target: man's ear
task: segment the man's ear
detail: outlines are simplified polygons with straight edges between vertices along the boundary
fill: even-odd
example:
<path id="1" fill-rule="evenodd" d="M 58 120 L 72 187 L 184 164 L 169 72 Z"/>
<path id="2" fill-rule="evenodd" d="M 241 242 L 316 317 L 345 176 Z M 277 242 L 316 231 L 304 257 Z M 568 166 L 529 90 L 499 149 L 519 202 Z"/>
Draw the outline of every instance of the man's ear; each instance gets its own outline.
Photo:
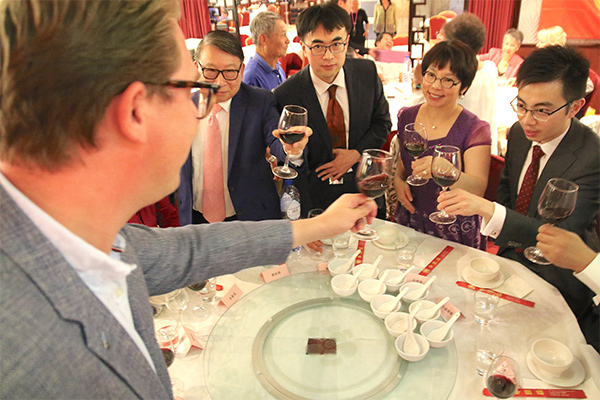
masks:
<path id="1" fill-rule="evenodd" d="M 571 106 L 569 108 L 568 118 L 573 118 L 585 104 L 585 100 L 586 99 L 582 98 L 572 102 Z"/>
<path id="2" fill-rule="evenodd" d="M 140 82 L 133 82 L 118 96 L 112 100 L 117 102 L 116 107 L 117 112 L 116 117 L 118 126 L 122 135 L 129 140 L 140 143 L 146 142 L 147 132 L 147 112 L 150 98 L 147 93 L 146 86 Z"/>

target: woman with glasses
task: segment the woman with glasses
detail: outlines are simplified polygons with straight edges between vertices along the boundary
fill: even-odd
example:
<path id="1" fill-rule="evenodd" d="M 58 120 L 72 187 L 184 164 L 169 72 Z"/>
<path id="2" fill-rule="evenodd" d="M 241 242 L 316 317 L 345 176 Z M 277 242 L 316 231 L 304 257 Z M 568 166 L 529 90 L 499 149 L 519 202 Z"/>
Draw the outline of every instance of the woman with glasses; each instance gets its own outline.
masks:
<path id="1" fill-rule="evenodd" d="M 431 165 L 434 148 L 445 144 L 459 147 L 462 159 L 462 173 L 452 188 L 461 188 L 480 196 L 484 194 L 487 184 L 491 153 L 491 134 L 489 124 L 458 104 L 457 100 L 467 91 L 473 80 L 479 64 L 472 49 L 460 41 L 452 40 L 438 43 L 426 53 L 422 63 L 423 79 L 421 88 L 426 102 L 400 110 L 398 117 L 398 137 L 400 144 L 404 143 L 404 127 L 410 123 L 421 123 L 426 131 L 428 141 L 425 152 L 415 160 L 402 145 L 394 179 L 394 185 L 398 199 L 394 217 L 396 222 L 422 232 L 480 249 L 486 249 L 486 242 L 480 234 L 480 218 L 476 216 L 463 217 L 459 215 L 455 223 L 443 225 L 436 224 L 429 219 L 429 215 L 437 209 L 437 198 L 440 188 L 431 178 Z M 422 186 L 410 186 L 405 179 L 412 174 L 419 175 L 430 180 Z"/>

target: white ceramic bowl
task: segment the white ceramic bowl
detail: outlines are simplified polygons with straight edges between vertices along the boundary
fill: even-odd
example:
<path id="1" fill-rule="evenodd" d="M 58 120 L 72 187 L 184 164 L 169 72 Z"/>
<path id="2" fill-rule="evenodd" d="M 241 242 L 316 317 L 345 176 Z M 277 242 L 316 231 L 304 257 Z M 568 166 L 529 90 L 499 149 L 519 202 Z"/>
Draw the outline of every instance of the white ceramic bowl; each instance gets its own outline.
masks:
<path id="1" fill-rule="evenodd" d="M 385 294 L 374 296 L 370 302 L 371 309 L 376 316 L 384 320 L 390 313 L 397 311 L 401 308 L 401 301 L 399 301 L 397 305 L 390 311 L 384 311 L 379 308 L 382 304 L 387 302 L 395 300 L 395 296 Z"/>
<path id="2" fill-rule="evenodd" d="M 415 315 L 415 319 L 416 319 L 418 323 L 423 323 L 427 321 L 436 320 L 441 314 L 440 310 L 437 310 L 431 317 L 427 318 L 423 317 L 422 311 L 432 308 L 437 304 L 433 302 L 428 300 L 419 300 L 412 303 L 409 307 L 409 313 L 413 311 L 417 304 L 421 304 L 421 308 L 419 310 Z"/>
<path id="3" fill-rule="evenodd" d="M 375 278 L 379 275 L 379 270 L 377 267 L 373 267 L 373 264 L 368 263 L 364 263 L 356 266 L 352 269 L 352 274 L 357 277 L 361 281 L 368 279 Z M 358 274 L 359 272 L 360 270 L 360 274 Z"/>
<path id="4" fill-rule="evenodd" d="M 540 339 L 533 343 L 531 351 L 532 351 L 533 360 L 537 367 L 543 372 L 553 377 L 558 377 L 566 370 L 570 367 L 573 362 L 573 355 L 569 348 L 563 344 L 555 340 L 546 338 L 547 339 Z"/>
<path id="5" fill-rule="evenodd" d="M 341 274 L 345 274 L 348 273 L 353 265 L 353 263 L 349 263 L 346 267 L 347 268 L 340 268 L 343 264 L 347 264 L 349 260 L 350 259 L 336 258 L 332 259 L 328 264 L 328 269 L 331 275 L 333 276 Z"/>
<path id="6" fill-rule="evenodd" d="M 375 296 L 385 293 L 385 285 L 380 281 L 376 279 L 367 279 L 358 283 L 358 292 L 361 298 L 369 303 Z"/>
<path id="7" fill-rule="evenodd" d="M 385 317 L 384 323 L 387 330 L 389 334 L 395 337 L 406 332 L 408 316 L 408 314 L 404 312 L 393 312 Z"/>
<path id="8" fill-rule="evenodd" d="M 433 330 L 440 328 L 445 325 L 445 321 L 435 320 L 430 320 L 432 321 L 427 321 L 421 326 L 420 331 L 421 335 L 425 337 L 429 343 L 432 348 L 441 348 L 446 346 L 454 337 L 454 333 L 451 328 L 448 333 L 444 339 L 440 341 L 431 340 L 428 336 Z"/>
<path id="9" fill-rule="evenodd" d="M 387 245 L 395 243 L 398 237 L 398 229 L 393 226 L 387 224 L 381 225 L 375 228 L 375 230 L 379 236 L 378 242 L 382 244 Z"/>
<path id="10" fill-rule="evenodd" d="M 401 284 L 400 291 L 401 291 L 406 287 L 410 288 L 409 289 L 407 293 L 403 298 L 403 302 L 409 304 L 415 301 L 426 298 L 429 293 L 429 289 L 426 290 L 423 295 L 417 298 L 414 298 L 410 296 L 409 295 L 411 291 L 423 286 L 423 284 L 416 282 L 409 282 L 402 285 Z"/>
<path id="11" fill-rule="evenodd" d="M 391 269 L 387 270 L 383 270 L 379 275 L 379 279 L 382 279 L 383 275 L 385 271 L 389 271 L 386 276 L 385 279 L 384 283 L 386 284 L 387 290 L 388 292 L 392 293 L 396 293 L 398 292 L 400 287 L 404 282 L 404 278 L 397 284 L 392 284 L 388 283 L 389 281 L 402 275 L 403 273 L 402 271 L 394 269 Z"/>
<path id="12" fill-rule="evenodd" d="M 331 285 L 332 289 L 337 295 L 345 297 L 354 294 L 358 286 L 358 280 L 353 276 L 349 274 L 341 274 L 333 277 L 331 281 Z"/>
<path id="13" fill-rule="evenodd" d="M 428 352 L 430 348 L 429 342 L 424 337 L 419 334 L 414 334 L 416 340 L 418 344 L 420 349 L 420 353 L 414 356 L 406 354 L 403 350 L 403 346 L 406 335 L 406 333 L 403 333 L 396 338 L 395 343 L 396 350 L 400 357 L 409 362 L 414 362 L 422 360 Z"/>
<path id="14" fill-rule="evenodd" d="M 476 257 L 471 260 L 468 267 L 470 276 L 476 281 L 481 282 L 489 282 L 497 278 L 500 272 L 500 268 L 499 264 L 495 261 L 489 258 L 485 257 Z"/>

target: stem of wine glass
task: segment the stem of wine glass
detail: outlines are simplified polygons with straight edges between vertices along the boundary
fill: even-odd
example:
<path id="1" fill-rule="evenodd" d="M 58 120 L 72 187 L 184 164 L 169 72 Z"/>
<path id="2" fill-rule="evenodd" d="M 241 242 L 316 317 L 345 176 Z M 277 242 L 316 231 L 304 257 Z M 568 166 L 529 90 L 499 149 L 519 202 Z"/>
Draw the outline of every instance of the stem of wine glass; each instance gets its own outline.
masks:
<path id="1" fill-rule="evenodd" d="M 282 167 L 282 171 L 286 173 L 290 171 L 289 166 L 289 154 L 286 153 L 285 161 L 283 166 Z"/>
<path id="2" fill-rule="evenodd" d="M 449 215 L 445 210 L 445 208 L 442 208 L 442 210 L 440 210 L 440 216 L 444 217 L 448 217 Z M 447 187 L 442 187 L 442 192 L 445 192 L 447 189 Z"/>

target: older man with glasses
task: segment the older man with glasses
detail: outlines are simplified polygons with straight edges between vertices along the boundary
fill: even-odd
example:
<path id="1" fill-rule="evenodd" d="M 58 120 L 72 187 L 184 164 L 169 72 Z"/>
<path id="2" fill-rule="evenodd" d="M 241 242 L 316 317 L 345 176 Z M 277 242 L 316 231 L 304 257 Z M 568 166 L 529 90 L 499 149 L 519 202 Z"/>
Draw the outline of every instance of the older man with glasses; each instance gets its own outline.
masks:
<path id="1" fill-rule="evenodd" d="M 360 159 L 363 150 L 371 148 L 381 148 L 390 132 L 391 124 L 388 104 L 374 63 L 370 60 L 345 58 L 352 25 L 348 12 L 331 2 L 310 7 L 299 15 L 296 25 L 304 53 L 309 62 L 308 66 L 295 74 L 274 90 L 279 108 L 291 104 L 300 105 L 308 110 L 308 124 L 314 132 L 307 146 L 307 167 L 295 182 L 301 193 L 303 211 L 313 208 L 325 208 L 343 193 L 358 192 L 354 168 Z"/>
<path id="2" fill-rule="evenodd" d="M 0 302 L 0 399 L 173 399 L 172 386 L 162 353 L 156 341 L 149 296 L 164 294 L 217 275 L 233 273 L 250 266 L 284 263 L 291 249 L 313 240 L 328 238 L 355 228 L 362 216 L 374 217 L 376 204 L 360 195 L 346 196 L 328 210 L 311 220 L 240 222 L 161 229 L 125 223 L 134 212 L 177 189 L 180 169 L 196 136 L 198 119 L 206 116 L 217 86 L 197 81 L 201 76 L 190 60 L 177 19 L 181 5 L 175 0 L 37 0 L 0 1 L 0 40 L 3 44 L 0 101 Z M 191 100 L 191 86 L 203 93 L 199 109 Z M 234 68 L 215 66 L 219 70 Z"/>
<path id="3" fill-rule="evenodd" d="M 265 152 L 268 147 L 272 155 L 283 162 L 285 155 L 282 143 L 271 134 L 277 127 L 279 116 L 275 106 L 275 99 L 271 91 L 247 85 L 241 81 L 244 71 L 242 46 L 234 36 L 225 31 L 213 31 L 206 34 L 196 50 L 195 63 L 204 81 L 219 85 L 215 106 L 211 106 L 209 118 L 200 122 L 190 155 L 181 171 L 181 183 L 178 193 L 180 221 L 182 225 L 235 220 L 259 220 L 281 218 L 279 199 L 270 166 L 265 159 Z M 307 136 L 293 148 L 294 162 L 299 166 L 303 163 L 302 151 L 307 141 Z M 200 90 L 193 95 L 194 101 L 203 94 Z"/>
<path id="4" fill-rule="evenodd" d="M 594 251 L 599 251 L 598 237 L 595 229 L 600 207 L 600 140 L 594 132 L 574 117 L 583 105 L 589 62 L 571 47 L 553 46 L 534 51 L 520 66 L 516 79 L 518 95 L 511 103 L 520 120 L 512 126 L 508 135 L 508 147 L 505 166 L 501 174 L 496 204 L 461 190 L 452 190 L 439 196 L 439 209 L 445 208 L 448 213 L 463 215 L 479 214 L 483 217 L 482 234 L 489 236 L 500 246 L 499 255 L 518 261 L 556 287 L 561 293 L 577 317 L 583 332 L 588 340 L 597 346 L 598 330 L 598 308 L 591 302 L 595 294 L 570 272 L 552 265 L 540 265 L 529 260 L 522 249 L 535 245 L 538 228 L 545 222 L 538 211 L 538 201 L 549 179 L 560 178 L 575 182 L 579 187 L 575 210 L 569 217 L 560 222 L 560 227 L 575 233 Z"/>

